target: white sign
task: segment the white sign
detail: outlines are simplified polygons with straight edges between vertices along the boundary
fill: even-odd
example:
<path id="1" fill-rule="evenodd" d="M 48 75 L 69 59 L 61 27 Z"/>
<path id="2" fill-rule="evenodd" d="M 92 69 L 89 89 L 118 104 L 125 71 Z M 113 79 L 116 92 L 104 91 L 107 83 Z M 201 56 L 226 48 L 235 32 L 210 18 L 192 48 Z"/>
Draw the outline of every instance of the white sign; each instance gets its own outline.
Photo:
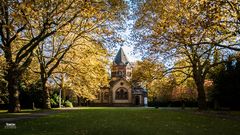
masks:
<path id="1" fill-rule="evenodd" d="M 3 128 L 8 129 L 16 129 L 16 124 L 14 123 L 6 123 L 5 127 Z"/>

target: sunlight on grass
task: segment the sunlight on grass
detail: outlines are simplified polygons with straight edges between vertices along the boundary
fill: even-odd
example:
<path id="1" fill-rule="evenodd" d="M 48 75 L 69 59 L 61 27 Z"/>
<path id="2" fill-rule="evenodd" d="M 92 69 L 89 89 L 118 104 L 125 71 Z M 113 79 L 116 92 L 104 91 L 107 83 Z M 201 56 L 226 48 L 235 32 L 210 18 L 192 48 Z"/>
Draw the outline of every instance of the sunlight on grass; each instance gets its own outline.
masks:
<path id="1" fill-rule="evenodd" d="M 53 108 L 53 110 L 86 110 L 84 109 L 91 110 L 100 110 L 109 109 L 107 110 L 111 109 L 109 110 L 114 109 L 148 109 L 146 108 L 151 109 L 153 108 L 151 107 L 75 107 L 71 108 L 69 107 L 66 107 L 62 108 Z"/>
<path id="2" fill-rule="evenodd" d="M 40 109 L 34 109 L 36 110 L 28 109 L 22 109 L 20 113 L 10 113 L 12 114 L 16 114 L 27 113 L 31 113 L 36 112 L 42 110 Z M 3 113 L 8 113 L 8 110 L 0 110 L 0 114 Z"/>
<path id="3" fill-rule="evenodd" d="M 30 109 L 22 109 L 20 113 L 8 113 L 8 111 L 6 110 L 0 110 L 0 118 L 4 118 L 7 117 L 7 118 L 11 117 L 15 117 L 25 115 L 27 115 L 41 111 L 43 110 L 37 109 L 34 110 Z"/>
<path id="4" fill-rule="evenodd" d="M 6 110 L 0 110 L 0 113 L 6 113 L 8 111 Z"/>

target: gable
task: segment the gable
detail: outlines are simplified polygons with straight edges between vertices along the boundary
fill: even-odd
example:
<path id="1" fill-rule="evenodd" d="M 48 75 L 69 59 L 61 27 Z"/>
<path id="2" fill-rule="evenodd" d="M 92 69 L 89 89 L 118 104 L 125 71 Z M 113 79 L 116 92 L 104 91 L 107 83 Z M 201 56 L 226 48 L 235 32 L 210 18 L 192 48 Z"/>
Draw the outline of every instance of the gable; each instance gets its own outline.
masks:
<path id="1" fill-rule="evenodd" d="M 124 79 L 120 79 L 115 81 L 111 84 L 111 89 L 114 90 L 118 89 L 119 87 L 123 87 L 129 90 L 131 90 L 131 86 L 129 82 Z"/>

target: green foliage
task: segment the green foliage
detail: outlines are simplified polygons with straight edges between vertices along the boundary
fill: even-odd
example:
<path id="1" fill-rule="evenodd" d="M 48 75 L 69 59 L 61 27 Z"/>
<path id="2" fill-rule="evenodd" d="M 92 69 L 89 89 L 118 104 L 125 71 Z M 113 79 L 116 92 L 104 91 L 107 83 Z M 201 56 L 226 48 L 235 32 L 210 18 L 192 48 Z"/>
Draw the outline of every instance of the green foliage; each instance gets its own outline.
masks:
<path id="1" fill-rule="evenodd" d="M 52 94 L 50 101 L 51 103 L 51 107 L 55 107 L 53 108 L 59 107 L 59 103 L 60 97 L 59 99 L 59 94 L 55 92 L 56 93 Z M 69 100 L 65 100 L 65 102 L 62 98 L 61 100 L 61 104 L 66 107 L 73 107 L 72 101 L 71 103 Z"/>
<path id="2" fill-rule="evenodd" d="M 29 90 L 31 94 L 31 96 L 33 100 L 33 102 L 34 102 L 36 107 L 42 108 L 43 106 L 43 92 L 40 86 L 40 83 L 38 82 L 34 84 L 32 84 L 29 88 Z"/>
<path id="3" fill-rule="evenodd" d="M 239 79 L 240 73 L 240 62 L 239 55 L 237 58 L 231 57 L 229 58 L 229 62 L 228 62 L 220 69 L 216 69 L 215 73 L 212 77 L 214 82 L 214 88 L 210 94 L 210 96 L 214 102 L 223 107 L 229 107 L 232 109 L 240 109 L 240 85 L 240 77 Z M 217 108 L 219 107 L 214 106 Z"/>
<path id="4" fill-rule="evenodd" d="M 54 93 L 51 97 L 50 101 L 51 103 L 51 107 L 58 107 L 59 105 L 59 95 L 56 93 Z"/>
<path id="5" fill-rule="evenodd" d="M 64 106 L 67 107 L 71 107 L 72 109 L 73 105 L 72 102 L 71 102 L 67 100 L 64 102 Z"/>
<path id="6" fill-rule="evenodd" d="M 51 104 L 52 107 L 56 107 L 58 105 L 55 100 L 51 98 L 50 100 Z"/>
<path id="7" fill-rule="evenodd" d="M 43 104 L 43 93 L 41 87 L 38 86 L 41 85 L 39 82 L 29 85 L 28 86 L 25 82 L 21 82 L 23 83 L 20 83 L 19 87 L 20 93 L 20 98 L 21 106 L 24 108 L 32 108 L 32 104 L 34 103 L 35 107 L 38 108 L 42 108 Z"/>

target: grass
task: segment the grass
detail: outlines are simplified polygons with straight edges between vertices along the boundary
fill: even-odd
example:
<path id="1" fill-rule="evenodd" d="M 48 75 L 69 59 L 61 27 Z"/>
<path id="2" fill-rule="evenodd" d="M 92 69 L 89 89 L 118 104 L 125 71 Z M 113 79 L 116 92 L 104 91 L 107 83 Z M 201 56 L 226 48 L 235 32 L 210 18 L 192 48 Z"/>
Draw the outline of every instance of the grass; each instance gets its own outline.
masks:
<path id="1" fill-rule="evenodd" d="M 19 121 L 16 123 L 17 129 L 4 129 L 3 126 L 5 125 L 1 125 L 0 132 L 1 135 L 69 135 L 114 135 L 239 135 L 240 131 L 240 121 L 237 120 L 225 119 L 217 117 L 211 117 L 203 115 L 199 115 L 192 113 L 189 111 L 181 111 L 164 109 L 160 109 L 128 108 L 103 108 L 88 108 L 73 110 L 67 112 L 59 113 L 39 118 L 33 120 L 29 120 Z"/>

